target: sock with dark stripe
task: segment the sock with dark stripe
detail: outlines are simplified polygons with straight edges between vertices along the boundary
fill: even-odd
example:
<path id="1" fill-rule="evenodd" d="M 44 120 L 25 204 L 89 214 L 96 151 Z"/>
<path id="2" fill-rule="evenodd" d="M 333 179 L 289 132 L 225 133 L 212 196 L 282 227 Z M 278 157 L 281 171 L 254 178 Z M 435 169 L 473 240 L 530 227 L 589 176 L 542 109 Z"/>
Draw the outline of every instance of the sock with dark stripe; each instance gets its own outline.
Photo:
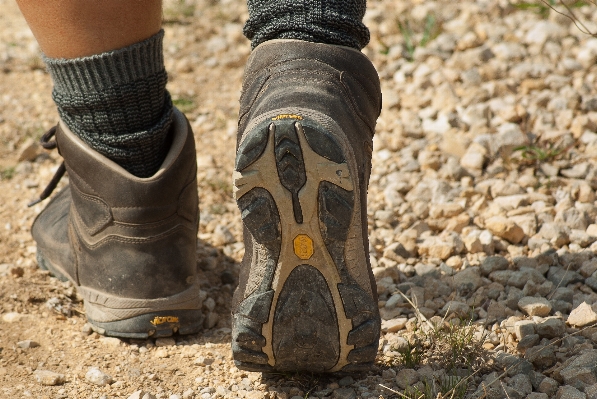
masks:
<path id="1" fill-rule="evenodd" d="M 43 57 L 54 83 L 53 97 L 63 122 L 79 137 L 94 150 L 117 163 L 133 175 L 140 177 L 150 177 L 159 169 L 169 149 L 169 132 L 172 121 L 173 104 L 166 88 L 167 78 L 163 59 L 162 44 L 164 32 L 160 32 L 141 42 L 120 49 L 86 57 L 71 59 L 55 59 Z"/>

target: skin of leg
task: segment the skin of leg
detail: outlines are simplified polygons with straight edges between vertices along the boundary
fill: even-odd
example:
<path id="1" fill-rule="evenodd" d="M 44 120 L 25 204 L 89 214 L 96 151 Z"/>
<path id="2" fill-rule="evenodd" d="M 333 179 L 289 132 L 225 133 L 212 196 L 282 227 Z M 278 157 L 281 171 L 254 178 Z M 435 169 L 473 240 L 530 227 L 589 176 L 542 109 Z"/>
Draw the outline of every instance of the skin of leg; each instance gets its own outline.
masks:
<path id="1" fill-rule="evenodd" d="M 17 0 L 18 5 L 45 55 L 51 58 L 75 58 L 88 56 L 122 48 L 148 38 L 160 31 L 162 20 L 162 5 L 160 0 Z"/>

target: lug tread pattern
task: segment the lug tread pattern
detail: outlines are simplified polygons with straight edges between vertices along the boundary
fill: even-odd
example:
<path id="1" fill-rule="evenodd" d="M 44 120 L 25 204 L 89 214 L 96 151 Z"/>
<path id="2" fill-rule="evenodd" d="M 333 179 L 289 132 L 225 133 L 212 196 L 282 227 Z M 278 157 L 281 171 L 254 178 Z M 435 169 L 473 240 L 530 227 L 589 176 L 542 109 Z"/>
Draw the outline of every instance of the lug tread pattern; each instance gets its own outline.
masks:
<path id="1" fill-rule="evenodd" d="M 298 194 L 300 190 L 305 184 L 307 180 L 304 161 L 298 138 L 294 121 L 288 122 L 289 121 L 275 124 L 275 154 L 277 170 L 281 185 L 291 193 L 292 199 L 294 216 L 297 223 L 303 224 L 303 216 L 301 206 L 298 198 Z"/>
<path id="2" fill-rule="evenodd" d="M 274 294 L 270 287 L 280 253 L 281 239 L 281 230 L 279 213 L 274 200 L 269 192 L 263 188 L 255 187 L 237 201 L 243 222 L 256 241 L 266 249 L 267 258 L 264 262 L 265 271 L 263 281 L 257 289 L 240 303 L 237 311 L 233 317 L 233 325 L 232 348 L 235 360 L 240 362 L 248 369 L 260 371 L 268 362 L 268 357 L 262 350 L 266 343 L 266 339 L 261 333 L 262 327 L 268 320 Z"/>
<path id="3" fill-rule="evenodd" d="M 239 147 L 235 164 L 236 170 L 241 170 L 245 169 L 257 160 L 262 154 L 266 147 L 269 133 L 267 126 L 263 126 L 260 128 L 253 132 Z"/>
<path id="4" fill-rule="evenodd" d="M 359 286 L 348 271 L 345 256 L 345 248 L 355 209 L 355 196 L 359 191 L 337 180 L 322 179 L 309 189 L 314 192 L 302 193 L 301 189 L 313 181 L 307 182 L 308 177 L 327 169 L 320 169 L 335 164 L 347 166 L 345 153 L 334 137 L 318 125 L 308 120 L 285 119 L 261 124 L 251 132 L 240 146 L 237 162 L 235 187 L 240 188 L 241 196 L 237 199 L 244 225 L 252 236 L 253 244 L 265 248 L 267 255 L 259 255 L 258 263 L 266 270 L 258 288 L 240 303 L 233 317 L 233 353 L 237 367 L 252 371 L 329 371 L 337 365 L 344 372 L 364 371 L 370 368 L 376 357 L 380 330 L 380 321 L 377 305 L 371 295 Z M 318 234 L 338 273 L 340 283 L 332 287 L 319 269 L 306 258 L 285 271 L 276 293 L 272 286 L 279 259 L 283 264 L 297 262 L 298 253 L 287 252 L 289 243 L 301 229 L 312 236 Z M 343 352 L 337 307 L 343 310 L 351 324 L 345 344 L 353 347 Z M 256 177 L 261 169 L 256 165 L 243 173 L 243 169 L 258 161 L 275 168 L 279 182 Z M 315 214 L 303 215 L 300 201 L 315 201 L 315 206 L 304 202 L 305 209 L 316 209 Z M 284 231 L 293 237 L 282 237 L 282 222 L 296 226 Z M 313 158 L 313 152 L 320 156 L 318 163 L 306 164 L 305 157 Z M 271 329 L 271 342 L 267 342 L 263 328 L 267 323 Z M 278 205 L 285 209 L 285 215 L 280 215 Z M 289 202 L 282 205 L 275 202 L 282 200 Z M 280 256 L 292 256 L 288 259 L 280 259 Z M 303 143 L 311 148 L 300 148 Z M 332 164 L 324 163 L 323 157 Z M 332 295 L 331 289 L 339 291 Z"/>
<path id="5" fill-rule="evenodd" d="M 280 294 L 274 317 L 273 346 L 277 369 L 281 371 L 308 370 L 322 372 L 331 368 L 336 364 L 340 353 L 337 320 L 333 299 L 324 276 L 314 267 L 309 265 L 302 265 L 295 268 L 287 279 Z"/>

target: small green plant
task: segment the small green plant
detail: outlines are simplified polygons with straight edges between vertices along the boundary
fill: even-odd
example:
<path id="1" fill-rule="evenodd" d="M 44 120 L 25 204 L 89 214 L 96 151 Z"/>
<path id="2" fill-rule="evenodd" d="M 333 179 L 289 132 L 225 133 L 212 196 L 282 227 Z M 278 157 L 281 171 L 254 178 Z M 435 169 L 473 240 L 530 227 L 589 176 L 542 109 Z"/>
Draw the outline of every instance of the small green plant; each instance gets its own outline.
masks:
<path id="1" fill-rule="evenodd" d="M 563 1 L 559 2 L 555 0 L 538 0 L 533 2 L 521 1 L 523 2 L 510 3 L 512 7 L 521 10 L 525 10 L 532 11 L 539 15 L 543 18 L 548 18 L 550 11 L 558 11 L 554 8 L 560 4 L 569 9 L 575 9 L 590 5 L 588 0 L 583 0 L 569 1 L 567 0 L 565 4 Z"/>
<path id="2" fill-rule="evenodd" d="M 195 109 L 196 107 L 195 101 L 192 98 L 188 97 L 179 97 L 181 98 L 173 99 L 172 101 L 174 106 L 176 106 L 181 112 L 186 113 L 187 113 Z"/>
<path id="3" fill-rule="evenodd" d="M 567 148 L 561 148 L 556 146 L 552 143 L 547 144 L 535 144 L 525 145 L 514 148 L 513 153 L 519 152 L 523 160 L 530 164 L 537 164 L 547 162 L 554 160 L 564 152 Z"/>
<path id="4" fill-rule="evenodd" d="M 433 318 L 429 320 L 420 312 L 416 305 L 406 295 L 401 294 L 414 309 L 416 316 L 416 321 L 410 327 L 410 332 L 406 334 L 407 346 L 397 352 L 401 354 L 394 360 L 390 360 L 389 365 L 398 365 L 408 368 L 417 368 L 422 365 L 429 366 L 434 370 L 443 370 L 443 375 L 430 379 L 426 379 L 415 385 L 407 388 L 403 394 L 387 387 L 381 386 L 395 393 L 401 398 L 416 399 L 463 399 L 466 395 L 473 375 L 486 370 L 491 362 L 489 355 L 482 345 L 485 339 L 484 333 L 478 334 L 478 326 L 473 324 L 473 310 L 468 317 L 454 318 L 449 321 L 444 318 Z"/>
<path id="5" fill-rule="evenodd" d="M 440 399 L 447 398 L 460 399 L 464 398 L 467 392 L 467 385 L 462 383 L 462 378 L 455 376 L 446 376 L 437 380 L 433 380 L 429 381 L 425 380 L 422 388 L 416 386 L 407 388 L 403 396 L 409 399 Z"/>
<path id="6" fill-rule="evenodd" d="M 8 167 L 0 169 L 0 180 L 9 180 L 13 178 L 15 174 L 15 168 L 13 167 Z"/>
<path id="7" fill-rule="evenodd" d="M 409 342 L 406 347 L 399 350 L 401 363 L 407 368 L 411 368 L 412 369 L 420 365 L 422 360 L 423 355 L 422 350 L 420 346 Z"/>
<path id="8" fill-rule="evenodd" d="M 540 0 L 534 2 L 528 2 L 524 1 L 515 3 L 509 3 L 515 8 L 521 10 L 527 11 L 531 11 L 539 15 L 544 19 L 548 17 L 552 7 L 556 5 L 556 0 L 546 0 L 547 4 Z"/>
<path id="9" fill-rule="evenodd" d="M 421 39 L 418 41 L 415 40 L 416 33 L 411 26 L 410 22 L 408 20 L 402 21 L 398 21 L 398 27 L 404 39 L 405 45 L 406 57 L 409 61 L 413 61 L 414 53 L 417 47 L 424 47 L 439 34 L 439 28 L 436 22 L 436 17 L 432 14 L 428 14 L 426 17 Z"/>
<path id="10" fill-rule="evenodd" d="M 534 2 L 522 2 L 510 3 L 512 7 L 522 10 L 532 10 L 543 18 L 547 18 L 552 10 L 553 11 L 571 20 L 582 33 L 596 37 L 597 33 L 592 31 L 579 19 L 574 10 L 589 5 L 597 5 L 596 0 L 577 0 L 568 2 L 568 0 L 537 0 Z"/>

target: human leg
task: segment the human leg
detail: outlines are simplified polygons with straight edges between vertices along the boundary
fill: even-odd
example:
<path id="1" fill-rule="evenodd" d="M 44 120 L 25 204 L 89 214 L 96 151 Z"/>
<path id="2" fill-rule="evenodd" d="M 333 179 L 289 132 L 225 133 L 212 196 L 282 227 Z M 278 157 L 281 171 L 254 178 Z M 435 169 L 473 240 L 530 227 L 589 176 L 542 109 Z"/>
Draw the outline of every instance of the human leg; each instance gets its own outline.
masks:
<path id="1" fill-rule="evenodd" d="M 41 2 L 34 0 L 16 0 L 19 7 L 45 55 L 52 58 L 63 58 L 68 59 L 84 57 L 122 48 L 144 40 L 156 34 L 161 29 L 162 15 L 161 0 L 135 0 L 131 1 L 113 0 L 91 1 L 69 0 L 50 0 Z"/>
<path id="2" fill-rule="evenodd" d="M 106 335 L 137 338 L 166 336 L 175 333 L 195 333 L 201 328 L 201 297 L 196 274 L 196 241 L 198 214 L 195 147 L 192 131 L 184 116 L 173 108 L 165 88 L 166 80 L 161 49 L 162 35 L 159 24 L 160 2 L 124 2 L 116 1 L 90 2 L 72 0 L 45 2 L 41 4 L 25 1 L 18 2 L 46 54 L 45 60 L 55 85 L 53 95 L 62 119 L 53 133 L 69 174 L 69 185 L 54 197 L 33 223 L 32 234 L 37 244 L 39 265 L 63 280 L 72 280 L 85 302 L 86 315 L 95 330 Z"/>
<path id="3" fill-rule="evenodd" d="M 168 149 L 168 134 L 172 120 L 172 102 L 166 89 L 167 75 L 163 64 L 161 21 L 161 0 L 131 1 L 110 0 L 98 2 L 90 2 L 78 0 L 54 0 L 42 2 L 27 0 L 17 0 L 44 54 L 44 59 L 54 82 L 53 98 L 57 105 L 61 118 L 72 131 L 95 150 L 114 161 L 136 176 L 149 177 L 156 172 L 164 159 Z"/>
<path id="4" fill-rule="evenodd" d="M 381 95 L 377 73 L 367 58 L 358 50 L 368 39 L 361 21 L 365 1 L 293 2 L 249 1 L 250 18 L 245 30 L 257 45 L 246 67 L 240 111 L 237 155 L 234 176 L 234 192 L 244 223 L 245 251 L 239 285 L 233 300 L 233 353 L 237 367 L 250 370 L 273 371 L 355 371 L 369 368 L 376 357 L 380 328 L 375 285 L 370 269 L 368 253 L 366 198 L 375 123 L 381 109 Z M 263 10 L 273 13 L 270 24 Z"/>

